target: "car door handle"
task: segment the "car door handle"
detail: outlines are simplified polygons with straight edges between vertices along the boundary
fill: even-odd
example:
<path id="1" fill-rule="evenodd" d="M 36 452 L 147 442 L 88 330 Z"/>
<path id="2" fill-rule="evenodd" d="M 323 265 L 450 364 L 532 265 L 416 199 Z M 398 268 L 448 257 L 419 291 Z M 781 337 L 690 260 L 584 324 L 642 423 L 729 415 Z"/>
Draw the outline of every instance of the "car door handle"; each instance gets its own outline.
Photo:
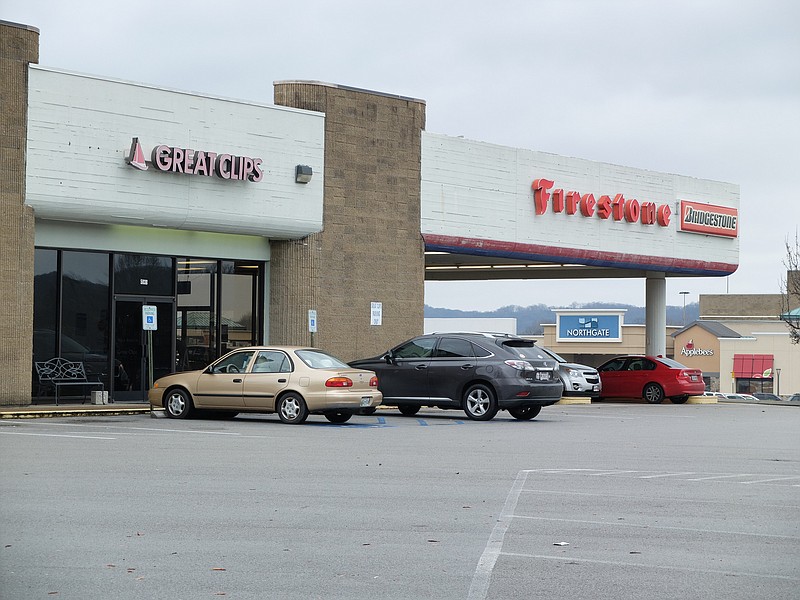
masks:
<path id="1" fill-rule="evenodd" d="M 427 365 L 423 364 L 418 364 L 420 365 L 416 365 L 415 368 L 417 370 L 423 370 L 427 368 Z"/>
<path id="2" fill-rule="evenodd" d="M 234 383 L 242 383 L 243 380 L 239 378 L 235 378 L 231 381 Z"/>
<path id="3" fill-rule="evenodd" d="M 278 383 L 285 383 L 288 381 L 284 378 L 280 378 L 279 380 L 278 378 Z"/>
<path id="4" fill-rule="evenodd" d="M 474 368 L 474 365 L 468 363 L 466 364 L 461 365 L 461 369 L 466 370 Z"/>

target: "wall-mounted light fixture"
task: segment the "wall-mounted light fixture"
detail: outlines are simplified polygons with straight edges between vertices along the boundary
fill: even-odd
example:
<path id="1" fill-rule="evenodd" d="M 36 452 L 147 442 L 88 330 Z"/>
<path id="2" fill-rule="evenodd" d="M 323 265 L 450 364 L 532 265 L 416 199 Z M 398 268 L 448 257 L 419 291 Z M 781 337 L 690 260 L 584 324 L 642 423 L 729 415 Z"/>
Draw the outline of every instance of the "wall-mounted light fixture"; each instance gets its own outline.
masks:
<path id="1" fill-rule="evenodd" d="M 312 167 L 305 165 L 297 165 L 296 168 L 295 179 L 296 183 L 308 183 L 311 179 L 313 174 Z"/>

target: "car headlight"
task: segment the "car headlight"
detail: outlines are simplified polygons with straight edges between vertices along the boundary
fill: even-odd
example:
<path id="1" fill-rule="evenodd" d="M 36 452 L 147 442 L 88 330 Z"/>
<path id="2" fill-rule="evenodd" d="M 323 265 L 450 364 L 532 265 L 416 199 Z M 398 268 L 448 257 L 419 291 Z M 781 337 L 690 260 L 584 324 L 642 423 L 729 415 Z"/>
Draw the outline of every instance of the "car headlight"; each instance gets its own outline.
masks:
<path id="1" fill-rule="evenodd" d="M 574 369 L 568 368 L 567 371 L 568 377 L 575 379 L 579 378 L 580 374 L 580 371 Z"/>

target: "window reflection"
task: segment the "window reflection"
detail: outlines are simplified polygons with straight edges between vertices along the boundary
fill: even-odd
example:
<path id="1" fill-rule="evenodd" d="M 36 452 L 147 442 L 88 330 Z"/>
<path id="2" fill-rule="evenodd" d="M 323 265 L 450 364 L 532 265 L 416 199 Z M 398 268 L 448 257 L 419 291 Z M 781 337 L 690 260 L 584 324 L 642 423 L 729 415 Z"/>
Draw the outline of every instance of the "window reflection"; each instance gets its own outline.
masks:
<path id="1" fill-rule="evenodd" d="M 176 328 L 177 334 L 176 371 L 201 369 L 217 358 L 216 345 L 217 266 L 218 260 L 197 258 L 180 258 L 177 262 L 177 316 Z"/>

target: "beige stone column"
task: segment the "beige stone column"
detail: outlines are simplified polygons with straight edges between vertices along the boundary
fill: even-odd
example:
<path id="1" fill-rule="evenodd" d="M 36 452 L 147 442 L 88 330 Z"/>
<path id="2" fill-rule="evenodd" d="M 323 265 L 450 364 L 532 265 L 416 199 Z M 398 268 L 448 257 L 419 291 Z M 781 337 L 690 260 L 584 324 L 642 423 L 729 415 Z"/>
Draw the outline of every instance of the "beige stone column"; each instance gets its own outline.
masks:
<path id="1" fill-rule="evenodd" d="M 27 127 L 28 64 L 38 62 L 39 32 L 36 28 L 0 21 L 0 140 L 0 266 L 0 305 L 2 312 L 0 325 L 0 405 L 22 405 L 31 403 L 33 334 L 34 218 L 32 209 L 24 204 L 25 194 Z"/>
<path id="2" fill-rule="evenodd" d="M 275 104 L 325 113 L 325 149 L 323 231 L 304 239 L 271 243 L 270 343 L 311 344 L 307 326 L 308 309 L 317 310 L 318 330 L 312 343 L 347 360 L 374 355 L 423 331 L 424 285 L 424 246 L 420 231 L 420 191 L 421 137 L 425 124 L 425 103 L 420 100 L 315 82 L 275 82 Z M 370 325 L 370 303 L 381 302 L 382 325 Z"/>

